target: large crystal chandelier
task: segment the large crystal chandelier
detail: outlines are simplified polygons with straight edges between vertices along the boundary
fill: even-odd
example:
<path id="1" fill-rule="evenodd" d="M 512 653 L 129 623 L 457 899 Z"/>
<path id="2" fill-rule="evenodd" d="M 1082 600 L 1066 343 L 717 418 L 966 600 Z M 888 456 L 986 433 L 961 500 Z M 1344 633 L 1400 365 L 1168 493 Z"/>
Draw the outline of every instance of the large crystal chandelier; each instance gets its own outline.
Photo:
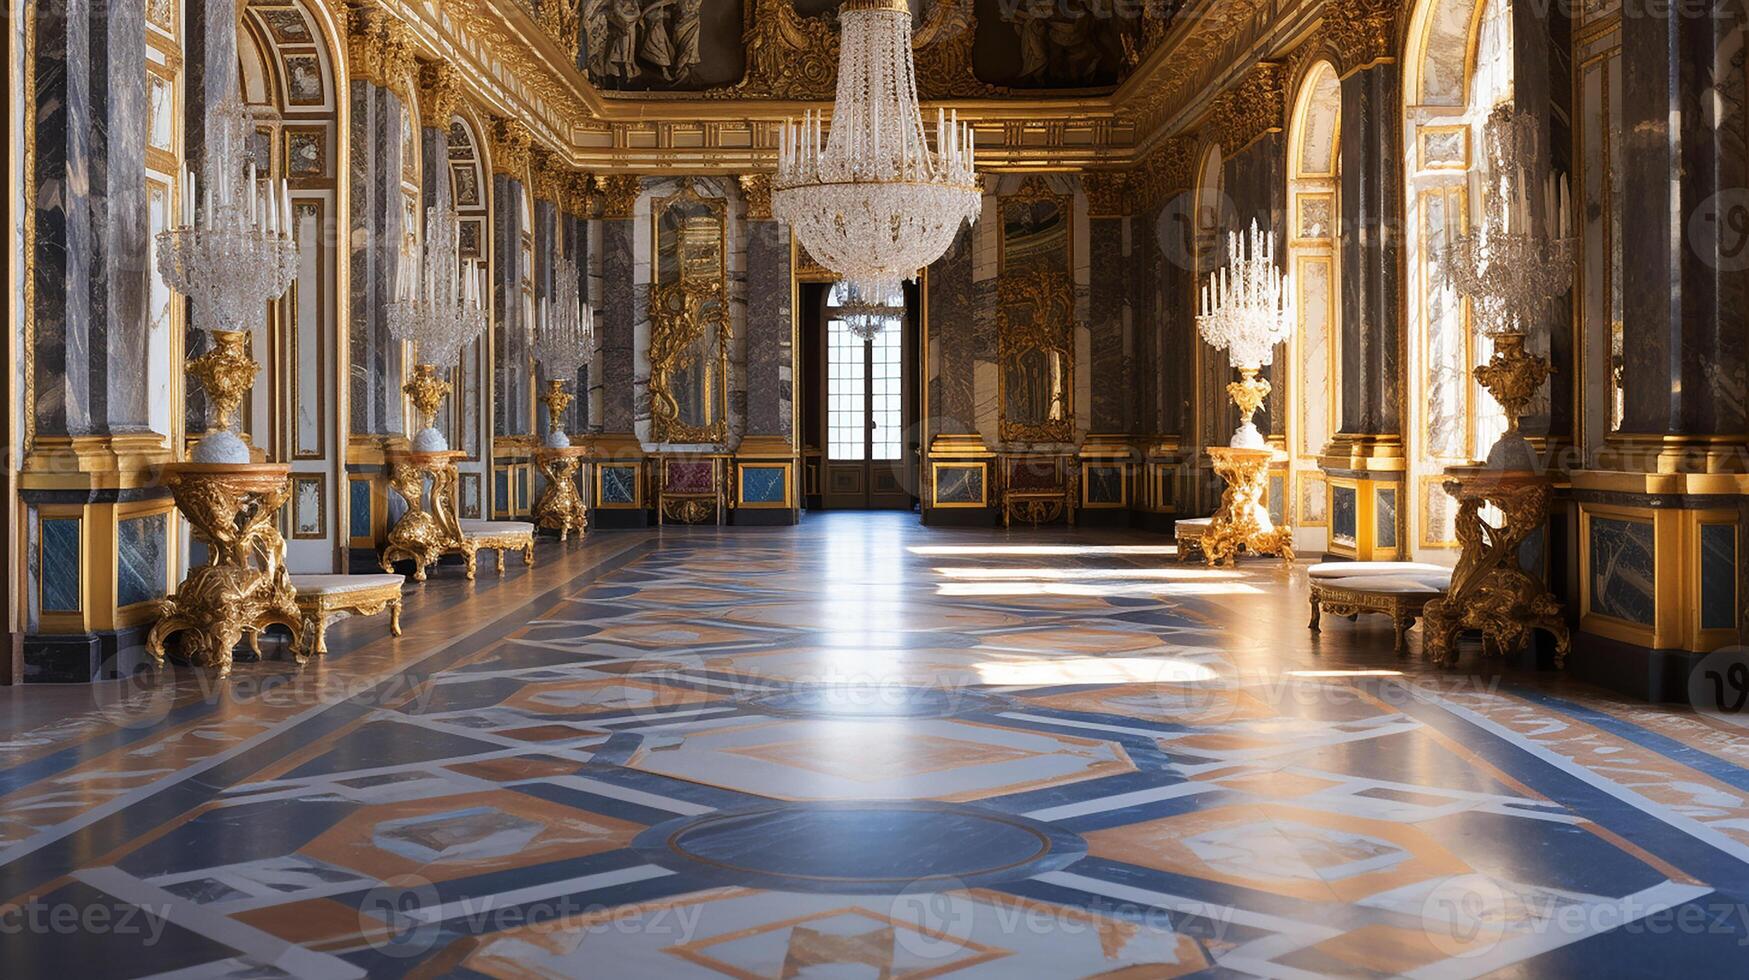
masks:
<path id="1" fill-rule="evenodd" d="M 1228 265 L 1211 274 L 1202 288 L 1198 330 L 1209 346 L 1227 351 L 1230 366 L 1239 370 L 1242 380 L 1228 384 L 1228 392 L 1241 410 L 1242 420 L 1230 443 L 1233 448 L 1265 448 L 1265 442 L 1251 418 L 1272 389 L 1267 381 L 1255 377 L 1261 368 L 1272 364 L 1275 347 L 1289 338 L 1294 320 L 1291 278 L 1277 267 L 1274 232 L 1262 233 L 1254 220 L 1245 239 L 1235 232 L 1229 234 Z"/>
<path id="2" fill-rule="evenodd" d="M 181 212 L 190 223 L 161 231 L 156 237 L 158 273 L 169 288 L 193 300 L 193 325 L 212 334 L 213 348 L 189 363 L 188 372 L 199 380 L 210 401 L 213 427 L 194 449 L 194 460 L 209 463 L 247 463 L 251 459 L 247 444 L 231 429 L 233 417 L 259 369 L 246 348 L 246 333 L 261 319 L 269 302 L 285 294 L 297 272 L 298 247 L 293 235 L 287 183 L 258 177 L 248 143 L 256 132 L 256 119 L 247 105 L 234 97 L 214 105 L 207 118 L 208 136 L 199 183 L 190 171 L 185 177 Z"/>
<path id="3" fill-rule="evenodd" d="M 1519 431 L 1520 421 L 1552 369 L 1548 359 L 1525 351 L 1529 329 L 1545 311 L 1550 300 L 1571 288 L 1575 245 L 1571 232 L 1567 177 L 1548 174 L 1543 178 L 1541 232 L 1535 226 L 1529 192 L 1538 156 L 1538 118 L 1507 103 L 1493 110 L 1483 129 L 1487 160 L 1482 219 L 1474 230 L 1455 238 L 1444 260 L 1445 276 L 1455 290 L 1469 300 L 1473 317 L 1495 348 L 1488 363 L 1475 368 L 1475 378 L 1504 408 L 1508 428 L 1489 450 L 1488 465 L 1503 469 L 1529 469 L 1535 466 L 1535 453 Z"/>
<path id="4" fill-rule="evenodd" d="M 977 220 L 983 191 L 974 168 L 973 128 L 938 110 L 935 127 L 936 151 L 929 149 L 918 101 L 912 51 L 911 12 L 904 0 L 848 0 L 840 7 L 841 41 L 836 94 L 828 136 L 822 113 L 809 111 L 799 125 L 788 120 L 780 135 L 778 169 L 773 182 L 773 215 L 790 224 L 807 253 L 867 296 L 888 296 L 945 252 L 963 224 Z"/>
<path id="5" fill-rule="evenodd" d="M 412 442 L 416 452 L 438 452 L 448 450 L 447 438 L 434 426 L 435 413 L 452 386 L 440 375 L 438 365 L 455 365 L 463 347 L 482 334 L 486 323 L 484 273 L 479 261 L 464 262 L 459 255 L 459 216 L 453 209 L 432 207 L 426 211 L 423 257 L 410 244 L 402 247 L 394 300 L 387 307 L 387 326 L 391 337 L 415 345 L 416 374 L 402 386 L 421 415 L 422 427 Z"/>
<path id="6" fill-rule="evenodd" d="M 552 298 L 542 302 L 534 351 L 547 379 L 548 391 L 541 396 L 548 410 L 549 426 L 548 447 L 561 448 L 571 445 L 563 426 L 563 415 L 574 397 L 564 389 L 567 380 L 575 378 L 593 344 L 595 326 L 593 310 L 582 302 L 579 269 L 571 258 L 559 260 L 554 273 L 556 281 Z"/>

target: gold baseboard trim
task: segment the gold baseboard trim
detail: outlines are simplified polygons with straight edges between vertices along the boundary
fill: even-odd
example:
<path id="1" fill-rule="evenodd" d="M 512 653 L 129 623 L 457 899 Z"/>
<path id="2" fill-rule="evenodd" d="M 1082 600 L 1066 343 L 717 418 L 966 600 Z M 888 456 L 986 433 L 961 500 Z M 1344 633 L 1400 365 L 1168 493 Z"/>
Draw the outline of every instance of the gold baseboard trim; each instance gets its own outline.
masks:
<path id="1" fill-rule="evenodd" d="M 24 460 L 20 481 L 21 489 L 34 490 L 134 489 L 159 484 L 163 467 L 174 460 L 168 437 L 150 432 L 95 436 L 38 436 Z"/>
<path id="2" fill-rule="evenodd" d="M 1338 433 L 1319 457 L 1319 467 L 1325 471 L 1374 472 L 1405 472 L 1409 467 L 1401 436 L 1385 435 Z"/>

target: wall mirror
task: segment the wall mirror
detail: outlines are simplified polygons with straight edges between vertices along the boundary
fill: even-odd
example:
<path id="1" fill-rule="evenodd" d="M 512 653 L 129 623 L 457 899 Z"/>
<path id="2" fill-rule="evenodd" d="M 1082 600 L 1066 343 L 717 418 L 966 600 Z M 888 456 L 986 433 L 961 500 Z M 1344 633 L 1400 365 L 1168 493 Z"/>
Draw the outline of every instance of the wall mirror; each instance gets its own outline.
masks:
<path id="1" fill-rule="evenodd" d="M 729 322 L 726 283 L 726 200 L 699 195 L 689 181 L 677 194 L 653 200 L 649 355 L 652 432 L 655 442 L 675 444 L 721 443 L 727 436 L 727 367 Z"/>

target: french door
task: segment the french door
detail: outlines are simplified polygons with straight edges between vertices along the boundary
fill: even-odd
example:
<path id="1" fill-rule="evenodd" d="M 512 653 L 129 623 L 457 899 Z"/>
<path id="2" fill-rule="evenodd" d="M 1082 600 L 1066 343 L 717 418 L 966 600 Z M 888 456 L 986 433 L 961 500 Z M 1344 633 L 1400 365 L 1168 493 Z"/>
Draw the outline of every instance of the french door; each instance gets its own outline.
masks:
<path id="1" fill-rule="evenodd" d="M 859 337 L 829 310 L 826 328 L 826 399 L 827 443 L 824 505 L 828 508 L 909 508 L 913 499 L 904 484 L 903 435 L 904 422 L 903 321 L 896 317 L 870 340 Z"/>

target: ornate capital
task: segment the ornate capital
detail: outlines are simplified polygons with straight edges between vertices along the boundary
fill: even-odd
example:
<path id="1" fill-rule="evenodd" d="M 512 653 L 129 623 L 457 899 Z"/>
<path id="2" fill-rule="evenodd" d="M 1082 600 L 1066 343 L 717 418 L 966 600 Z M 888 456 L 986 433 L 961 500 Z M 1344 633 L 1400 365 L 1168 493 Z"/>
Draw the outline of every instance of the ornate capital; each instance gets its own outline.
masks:
<path id="1" fill-rule="evenodd" d="M 447 61 L 424 62 L 420 71 L 420 105 L 422 124 L 427 127 L 447 130 L 452 116 L 457 112 L 462 100 L 462 89 L 460 75 Z"/>
<path id="2" fill-rule="evenodd" d="M 531 150 L 530 175 L 531 188 L 536 199 L 550 202 L 563 208 L 566 202 L 569 172 L 554 154 L 542 147 Z"/>
<path id="3" fill-rule="evenodd" d="M 738 176 L 738 181 L 745 203 L 745 219 L 750 220 L 771 220 L 773 216 L 771 208 L 771 175 L 766 173 L 752 173 Z"/>
<path id="4" fill-rule="evenodd" d="M 491 154 L 492 172 L 508 175 L 518 180 L 529 180 L 531 136 L 525 126 L 514 120 L 495 118 L 488 137 Z"/>
<path id="5" fill-rule="evenodd" d="M 593 175 L 582 171 L 570 171 L 565 175 L 564 188 L 564 195 L 561 206 L 564 211 L 577 217 L 588 218 L 594 214 L 596 201 L 593 184 Z"/>
<path id="6" fill-rule="evenodd" d="M 1128 210 L 1130 181 L 1128 172 L 1112 171 L 1089 171 L 1083 175 L 1082 184 L 1088 203 L 1089 218 L 1124 217 Z"/>
<path id="7" fill-rule="evenodd" d="M 1322 28 L 1324 45 L 1333 57 L 1340 72 L 1345 73 L 1391 58 L 1395 49 L 1400 0 L 1329 0 L 1325 8 Z"/>
<path id="8" fill-rule="evenodd" d="M 1231 155 L 1247 147 L 1265 134 L 1281 131 L 1285 126 L 1285 68 L 1280 62 L 1258 62 L 1236 87 L 1223 94 L 1216 102 L 1211 119 L 1214 134 L 1219 141 L 1225 154 Z"/>
<path id="9" fill-rule="evenodd" d="M 409 95 L 416 65 L 416 46 L 410 31 L 404 23 L 381 7 L 372 5 L 352 8 L 348 20 L 348 66 L 352 79 L 364 80 L 395 93 L 405 99 Z"/>
<path id="10" fill-rule="evenodd" d="M 637 175 L 629 174 L 595 175 L 595 188 L 602 196 L 601 218 L 608 220 L 622 220 L 631 218 L 641 189 L 641 180 Z"/>
<path id="11" fill-rule="evenodd" d="M 1164 141 L 1146 157 L 1130 179 L 1131 193 L 1137 208 L 1149 209 L 1162 204 L 1173 196 L 1190 188 L 1195 139 L 1189 136 L 1177 136 Z"/>

